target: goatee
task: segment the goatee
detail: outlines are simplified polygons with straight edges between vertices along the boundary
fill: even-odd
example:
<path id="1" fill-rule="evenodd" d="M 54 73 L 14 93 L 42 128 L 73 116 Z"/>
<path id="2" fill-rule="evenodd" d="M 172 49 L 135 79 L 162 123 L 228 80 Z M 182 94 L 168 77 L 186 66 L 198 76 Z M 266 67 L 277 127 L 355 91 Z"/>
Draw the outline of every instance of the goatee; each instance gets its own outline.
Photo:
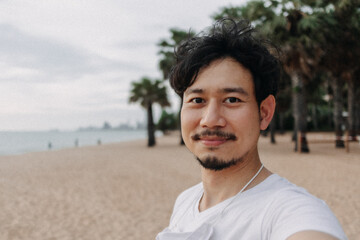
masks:
<path id="1" fill-rule="evenodd" d="M 196 157 L 196 158 L 202 167 L 209 170 L 219 171 L 230 167 L 233 166 L 242 161 L 242 158 L 234 159 L 227 161 L 222 160 L 216 157 L 211 157 L 209 156 L 204 159 L 201 160 L 200 158 Z"/>

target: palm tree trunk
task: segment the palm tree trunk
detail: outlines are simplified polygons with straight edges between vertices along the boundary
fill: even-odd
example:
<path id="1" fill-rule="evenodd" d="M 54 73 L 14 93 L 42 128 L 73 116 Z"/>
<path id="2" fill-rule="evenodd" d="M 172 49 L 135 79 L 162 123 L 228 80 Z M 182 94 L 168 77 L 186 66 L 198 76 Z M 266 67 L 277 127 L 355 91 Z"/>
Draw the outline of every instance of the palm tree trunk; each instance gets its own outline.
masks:
<path id="1" fill-rule="evenodd" d="M 279 112 L 279 126 L 280 134 L 284 134 L 285 130 L 284 123 L 284 112 Z"/>
<path id="2" fill-rule="evenodd" d="M 333 126 L 334 117 L 333 114 L 334 116 L 333 111 L 333 107 L 331 101 L 328 101 L 328 110 L 329 108 L 328 115 L 328 126 L 331 127 Z"/>
<path id="3" fill-rule="evenodd" d="M 318 124 L 317 109 L 317 105 L 315 104 L 313 104 L 311 109 L 312 111 L 312 119 L 314 130 L 318 130 L 319 128 Z"/>
<path id="4" fill-rule="evenodd" d="M 356 135 L 360 135 L 360 101 L 358 100 L 356 105 L 355 108 L 355 115 L 356 121 L 355 123 Z M 359 93 L 360 95 L 360 90 Z"/>
<path id="5" fill-rule="evenodd" d="M 356 135 L 360 135 L 360 79 L 358 80 L 357 80 L 355 85 L 356 90 L 355 95 L 355 119 L 356 119 L 355 123 Z"/>
<path id="6" fill-rule="evenodd" d="M 307 107 L 305 97 L 305 90 L 303 81 L 299 71 L 293 71 L 290 75 L 292 87 L 293 91 L 292 90 L 293 112 L 295 123 L 294 129 L 295 145 L 295 151 L 298 151 L 298 142 L 297 144 L 298 138 L 297 133 L 300 132 L 301 134 L 300 143 L 301 147 L 300 152 L 309 152 L 306 136 L 307 120 Z"/>
<path id="7" fill-rule="evenodd" d="M 345 147 L 343 139 L 342 140 L 343 134 L 342 126 L 343 124 L 342 116 L 343 106 L 342 87 L 342 83 L 340 79 L 341 78 L 331 76 L 330 78 L 331 86 L 333 90 L 334 111 L 333 118 L 334 116 L 334 125 L 336 138 L 335 145 L 336 148 L 343 148 Z"/>
<path id="8" fill-rule="evenodd" d="M 153 103 L 149 103 L 147 107 L 147 121 L 148 139 L 148 147 L 156 146 L 154 145 L 156 144 L 155 137 L 155 128 L 153 119 L 152 104 Z"/>
<path id="9" fill-rule="evenodd" d="M 355 85 L 355 80 L 352 75 L 348 79 L 347 84 L 348 82 L 348 90 L 347 88 L 348 96 L 348 128 L 350 140 L 355 141 L 356 139 L 356 128 L 355 121 L 356 123 L 355 114 L 355 90 L 356 92 Z"/>

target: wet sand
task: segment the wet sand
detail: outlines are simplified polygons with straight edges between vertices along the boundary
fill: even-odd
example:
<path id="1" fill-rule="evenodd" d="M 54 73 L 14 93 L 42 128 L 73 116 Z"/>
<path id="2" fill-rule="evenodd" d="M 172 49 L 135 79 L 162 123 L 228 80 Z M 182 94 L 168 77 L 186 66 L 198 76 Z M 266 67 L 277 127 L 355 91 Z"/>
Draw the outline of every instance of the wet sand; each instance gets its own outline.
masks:
<path id="1" fill-rule="evenodd" d="M 37 240 L 96 239 L 107 240 L 122 239 L 133 240 L 154 239 L 157 233 L 167 226 L 175 199 L 180 192 L 200 181 L 199 165 L 185 147 L 178 145 L 179 139 L 173 135 L 158 138 L 157 147 L 147 149 L 145 140 L 105 145 L 26 154 L 17 156 L 0 156 L 0 240 L 31 239 Z M 310 144 L 311 154 L 294 154 L 289 134 L 281 136 L 277 136 L 277 144 L 271 145 L 268 138 L 261 137 L 259 145 L 261 159 L 266 167 L 300 186 L 307 188 L 309 192 L 325 200 L 338 218 L 350 240 L 360 240 L 360 182 L 357 178 L 360 174 L 360 143 L 351 142 L 349 154 L 342 149 L 335 149 L 332 143 L 322 143 Z M 332 134 L 309 134 L 309 139 L 332 138 Z"/>

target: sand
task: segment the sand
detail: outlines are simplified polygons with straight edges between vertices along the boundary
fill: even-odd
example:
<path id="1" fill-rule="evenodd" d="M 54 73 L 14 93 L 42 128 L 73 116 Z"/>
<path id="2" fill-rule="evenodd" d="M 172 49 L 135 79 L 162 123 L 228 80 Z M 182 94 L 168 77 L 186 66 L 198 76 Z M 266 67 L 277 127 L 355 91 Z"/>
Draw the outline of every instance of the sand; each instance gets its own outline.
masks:
<path id="1" fill-rule="evenodd" d="M 122 239 L 133 240 L 154 239 L 157 233 L 167 226 L 175 199 L 180 192 L 200 181 L 199 166 L 187 149 L 178 145 L 179 138 L 173 135 L 158 138 L 158 146 L 147 149 L 145 140 L 89 147 L 85 147 L 12 156 L 0 156 L 0 240 L 13 240 L 17 239 L 36 240 L 96 239 L 107 240 Z M 305 187 L 313 194 L 325 200 L 338 218 L 350 240 L 360 240 L 360 182 L 357 178 L 360 174 L 360 144 L 355 142 L 350 144 L 350 153 L 334 148 L 333 144 L 325 143 L 310 144 L 311 154 L 299 154 L 293 152 L 289 134 L 277 137 L 277 144 L 271 145 L 268 138 L 261 137 L 259 145 L 261 158 L 265 166 L 296 184 Z M 326 134 L 309 134 L 309 139 L 333 137 Z"/>

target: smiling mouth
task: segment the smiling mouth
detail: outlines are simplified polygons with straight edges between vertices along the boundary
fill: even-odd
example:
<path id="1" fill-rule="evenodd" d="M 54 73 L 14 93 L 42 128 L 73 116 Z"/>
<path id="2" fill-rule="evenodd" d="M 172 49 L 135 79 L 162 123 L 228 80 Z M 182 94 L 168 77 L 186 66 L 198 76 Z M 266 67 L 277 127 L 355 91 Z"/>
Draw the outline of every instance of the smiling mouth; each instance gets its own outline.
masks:
<path id="1" fill-rule="evenodd" d="M 220 145 L 228 141 L 236 141 L 237 139 L 235 135 L 231 133 L 228 133 L 217 130 L 212 131 L 210 130 L 206 130 L 202 132 L 194 135 L 191 138 L 195 141 L 200 141 L 205 145 L 211 147 L 215 147 Z"/>
<path id="2" fill-rule="evenodd" d="M 229 140 L 222 138 L 214 138 L 216 139 L 210 138 L 201 138 L 200 141 L 205 145 L 211 147 L 216 147 L 224 143 Z"/>

